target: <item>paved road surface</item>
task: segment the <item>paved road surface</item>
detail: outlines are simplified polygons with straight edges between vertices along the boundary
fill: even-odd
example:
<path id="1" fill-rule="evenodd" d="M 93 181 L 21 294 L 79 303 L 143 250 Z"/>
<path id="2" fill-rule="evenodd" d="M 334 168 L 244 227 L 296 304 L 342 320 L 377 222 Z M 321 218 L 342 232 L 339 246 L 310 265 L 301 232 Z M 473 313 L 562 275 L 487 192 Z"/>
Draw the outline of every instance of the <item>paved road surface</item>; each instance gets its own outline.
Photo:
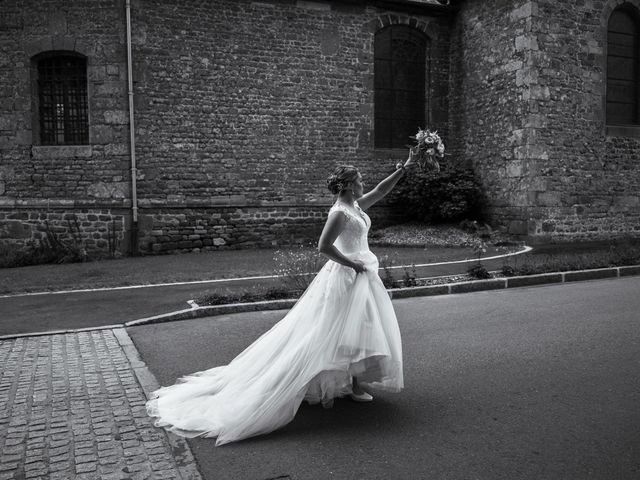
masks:
<path id="1" fill-rule="evenodd" d="M 226 286 L 219 284 L 194 284 L 98 291 L 18 296 L 0 298 L 0 335 L 28 333 L 66 329 L 76 329 L 124 323 L 130 321 L 189 308 L 187 301 L 207 292 L 239 286 L 240 282 L 233 282 Z"/>
<path id="2" fill-rule="evenodd" d="M 347 400 L 336 401 L 333 410 L 303 404 L 292 424 L 272 434 L 217 448 L 210 439 L 189 440 L 205 479 L 341 479 L 401 479 L 458 480 L 575 479 L 629 480 L 640 478 L 640 281 L 640 276 L 630 278 L 394 301 L 403 337 L 406 388 L 401 394 L 378 394 L 372 404 L 357 404 Z M 284 315 L 283 311 L 249 313 L 132 328 L 128 329 L 143 357 L 162 385 L 170 384 L 180 375 L 226 363 Z"/>

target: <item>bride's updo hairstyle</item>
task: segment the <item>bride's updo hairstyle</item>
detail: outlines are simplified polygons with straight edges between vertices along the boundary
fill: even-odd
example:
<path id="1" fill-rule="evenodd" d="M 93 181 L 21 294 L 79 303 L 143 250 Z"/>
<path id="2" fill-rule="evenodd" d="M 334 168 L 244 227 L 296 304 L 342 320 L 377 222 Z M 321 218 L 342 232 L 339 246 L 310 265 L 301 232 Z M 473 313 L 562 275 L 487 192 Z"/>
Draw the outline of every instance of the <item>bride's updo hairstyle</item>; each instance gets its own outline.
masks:
<path id="1" fill-rule="evenodd" d="M 357 179 L 359 172 L 354 166 L 348 165 L 343 165 L 337 167 L 327 179 L 327 187 L 332 194 L 338 194 L 348 186 L 349 184 Z"/>

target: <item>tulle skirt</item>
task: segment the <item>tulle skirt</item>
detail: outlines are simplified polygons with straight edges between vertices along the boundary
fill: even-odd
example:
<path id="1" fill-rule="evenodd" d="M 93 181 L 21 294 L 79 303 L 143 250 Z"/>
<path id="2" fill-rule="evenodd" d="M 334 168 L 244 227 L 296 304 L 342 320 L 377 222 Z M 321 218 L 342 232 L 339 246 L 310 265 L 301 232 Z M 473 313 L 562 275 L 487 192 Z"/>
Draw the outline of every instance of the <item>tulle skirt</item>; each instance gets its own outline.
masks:
<path id="1" fill-rule="evenodd" d="M 216 446 L 270 432 L 291 422 L 303 400 L 330 408 L 334 399 L 351 393 L 352 377 L 357 377 L 359 384 L 369 390 L 399 391 L 403 386 L 402 351 L 400 334 L 395 314 L 387 292 L 377 273 L 378 261 L 369 250 L 348 256 L 364 261 L 368 271 L 356 275 L 354 270 L 331 261 L 327 262 L 295 305 L 284 317 L 227 365 L 217 367 L 180 378 L 176 384 L 156 390 L 146 405 L 148 414 L 155 418 L 155 424 L 186 437 L 217 437 Z"/>

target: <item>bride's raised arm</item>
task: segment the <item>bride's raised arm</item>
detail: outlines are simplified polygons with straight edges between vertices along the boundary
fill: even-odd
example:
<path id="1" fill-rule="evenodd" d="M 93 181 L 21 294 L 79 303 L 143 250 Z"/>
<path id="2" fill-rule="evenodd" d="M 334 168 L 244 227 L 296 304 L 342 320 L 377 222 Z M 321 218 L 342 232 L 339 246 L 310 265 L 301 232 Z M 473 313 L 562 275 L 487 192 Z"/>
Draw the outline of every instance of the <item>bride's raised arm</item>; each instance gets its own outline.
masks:
<path id="1" fill-rule="evenodd" d="M 358 199 L 358 204 L 364 211 L 379 201 L 392 191 L 392 190 L 400 179 L 404 176 L 405 170 L 415 164 L 414 156 L 416 155 L 412 149 L 410 149 L 408 158 L 404 163 L 400 162 L 396 165 L 396 171 L 384 179 L 372 190 Z"/>

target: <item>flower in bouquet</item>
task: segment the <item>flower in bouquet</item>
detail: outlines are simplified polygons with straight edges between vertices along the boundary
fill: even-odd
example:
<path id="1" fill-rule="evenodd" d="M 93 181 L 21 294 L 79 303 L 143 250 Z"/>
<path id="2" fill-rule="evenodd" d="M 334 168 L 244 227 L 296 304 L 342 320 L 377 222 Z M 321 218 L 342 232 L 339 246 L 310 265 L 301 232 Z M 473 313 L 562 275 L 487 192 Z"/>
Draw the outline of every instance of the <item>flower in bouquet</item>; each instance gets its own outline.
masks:
<path id="1" fill-rule="evenodd" d="M 409 137 L 416 141 L 416 145 L 411 148 L 413 154 L 418 156 L 418 164 L 423 171 L 428 168 L 438 171 L 440 170 L 440 166 L 437 160 L 437 157 L 444 157 L 445 146 L 437 132 L 419 128 L 418 132 L 415 136 Z"/>

